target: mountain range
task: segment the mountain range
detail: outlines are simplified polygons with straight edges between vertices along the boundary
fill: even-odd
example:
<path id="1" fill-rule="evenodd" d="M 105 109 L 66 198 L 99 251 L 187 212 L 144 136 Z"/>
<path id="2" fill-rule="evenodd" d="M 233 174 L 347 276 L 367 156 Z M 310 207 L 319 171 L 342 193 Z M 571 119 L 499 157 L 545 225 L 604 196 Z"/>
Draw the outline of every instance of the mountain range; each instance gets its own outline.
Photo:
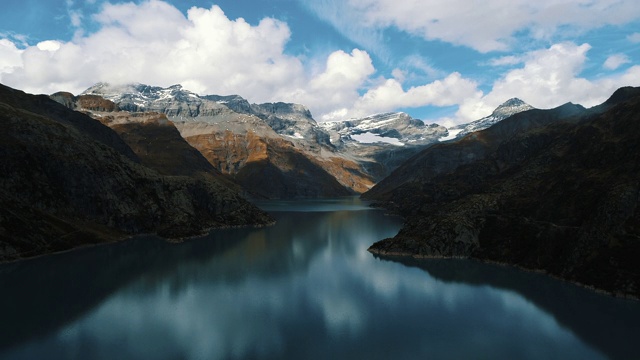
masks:
<path id="1" fill-rule="evenodd" d="M 399 235 L 372 245 L 370 251 L 380 256 L 406 255 L 416 257 L 470 258 L 513 265 L 550 274 L 615 294 L 640 297 L 640 269 L 637 264 L 640 252 L 640 169 L 637 155 L 640 150 L 640 88 L 621 88 L 603 104 L 589 109 L 570 103 L 548 110 L 530 110 L 516 114 L 484 130 L 468 134 L 455 141 L 441 143 L 427 148 L 406 162 L 363 196 L 400 213 L 407 219 Z"/>
<path id="2" fill-rule="evenodd" d="M 640 255 L 639 172 L 637 157 L 640 132 L 640 88 L 620 88 L 605 103 L 588 109 L 571 102 L 550 110 L 535 109 L 518 99 L 510 99 L 485 118 L 451 129 L 417 120 L 404 113 L 387 113 L 335 122 L 317 123 L 304 105 L 284 103 L 251 104 L 241 96 L 197 95 L 177 85 L 166 88 L 137 84 L 118 86 L 100 83 L 77 96 L 63 91 L 46 97 L 30 95 L 4 86 L 0 87 L 1 172 L 8 174 L 0 179 L 0 260 L 11 260 L 96 243 L 112 241 L 137 233 L 156 233 L 173 239 L 199 234 L 212 227 L 269 224 L 272 219 L 244 199 L 331 197 L 362 193 L 362 197 L 405 217 L 405 225 L 397 236 L 375 243 L 369 250 L 378 256 L 461 257 L 509 264 L 540 271 L 615 294 L 640 297 L 640 271 L 635 260 Z"/>
<path id="3" fill-rule="evenodd" d="M 165 88 L 141 84 L 115 85 L 99 82 L 79 95 L 79 99 L 96 96 L 113 103 L 115 107 L 108 111 L 136 113 L 153 112 L 164 114 L 175 126 L 186 141 L 197 150 L 219 171 L 228 175 L 244 189 L 250 197 L 267 198 L 331 197 L 362 193 L 368 190 L 406 160 L 425 147 L 436 143 L 450 134 L 445 127 L 435 124 L 427 124 L 404 113 L 388 113 L 341 121 L 317 123 L 308 109 L 300 104 L 280 103 L 251 104 L 239 95 L 222 96 L 218 95 L 200 96 L 177 85 Z M 526 106 L 515 103 L 496 110 L 495 123 L 507 113 L 525 110 Z M 104 115 L 102 109 L 92 109 L 86 113 L 99 119 Z M 76 103 L 72 108 L 86 111 Z M 58 99 L 60 94 L 54 94 L 53 98 Z M 60 101 L 69 105 L 70 101 Z"/>
<path id="4" fill-rule="evenodd" d="M 402 113 L 373 116 L 369 118 L 337 123 L 317 123 L 307 108 L 300 104 L 280 103 L 251 104 L 239 95 L 224 96 L 214 95 L 200 96 L 177 85 L 165 88 L 139 84 L 116 86 L 100 82 L 80 94 L 77 99 L 97 96 L 113 103 L 115 107 L 111 111 L 134 113 L 156 112 L 164 114 L 175 126 L 186 141 L 201 153 L 219 171 L 230 176 L 253 198 L 286 198 L 331 197 L 362 193 L 367 190 L 415 152 L 447 133 L 445 128 L 435 124 L 427 125 Z M 357 138 L 368 134 L 381 134 L 380 139 L 395 138 L 402 146 L 382 141 L 369 141 Z M 71 108 L 83 110 L 98 119 L 105 116 L 103 109 L 84 110 L 76 101 Z M 61 96 L 55 93 L 52 98 L 57 99 Z"/>

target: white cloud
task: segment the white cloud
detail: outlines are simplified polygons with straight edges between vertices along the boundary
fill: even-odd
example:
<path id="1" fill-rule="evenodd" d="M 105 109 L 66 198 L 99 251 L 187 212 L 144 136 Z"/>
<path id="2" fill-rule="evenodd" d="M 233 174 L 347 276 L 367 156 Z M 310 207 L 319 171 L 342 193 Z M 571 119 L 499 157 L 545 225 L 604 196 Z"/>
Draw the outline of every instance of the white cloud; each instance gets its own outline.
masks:
<path id="1" fill-rule="evenodd" d="M 510 56 L 505 56 L 497 58 L 490 60 L 489 65 L 494 66 L 509 66 L 518 64 L 522 63 L 523 59 L 517 56 L 509 55 Z"/>
<path id="2" fill-rule="evenodd" d="M 131 3 L 116 5 L 108 4 L 93 18 L 101 24 L 100 30 L 91 35 L 76 37 L 72 42 L 58 43 L 58 49 L 54 49 L 53 42 L 43 42 L 35 46 L 27 47 L 21 54 L 23 62 L 11 72 L 4 71 L 0 76 L 1 82 L 32 92 L 50 93 L 61 90 L 79 92 L 99 81 L 121 83 L 134 81 L 165 86 L 177 83 L 189 84 L 201 92 L 222 94 L 240 93 L 256 100 L 268 100 L 282 88 L 288 88 L 295 84 L 302 71 L 302 65 L 298 59 L 284 54 L 284 47 L 290 36 L 289 28 L 282 22 L 267 18 L 253 26 L 240 19 L 233 21 L 227 18 L 219 7 L 214 6 L 210 9 L 190 8 L 186 17 L 174 7 L 162 1 L 152 0 L 138 5 Z M 13 49 L 14 55 L 21 52 Z M 12 49 L 5 45 L 3 49 Z"/>
<path id="3" fill-rule="evenodd" d="M 39 43 L 35 46 L 40 50 L 45 51 L 54 52 L 58 51 L 62 45 L 63 44 L 58 41 L 51 40 L 47 40 Z"/>
<path id="4" fill-rule="evenodd" d="M 610 56 L 609 56 L 606 60 L 603 65 L 604 68 L 610 70 L 615 70 L 619 68 L 621 66 L 625 64 L 630 63 L 630 59 L 624 54 L 615 54 Z"/>
<path id="5" fill-rule="evenodd" d="M 447 106 L 459 104 L 469 97 L 475 97 L 480 95 L 475 82 L 464 78 L 458 73 L 453 73 L 441 80 L 437 80 L 425 85 L 412 87 L 405 91 L 399 81 L 395 79 L 387 79 L 379 85 L 368 90 L 355 104 L 353 111 L 353 115 L 358 116 L 362 116 L 374 113 L 391 111 L 400 107 L 418 107 L 430 105 L 439 106 Z"/>
<path id="6" fill-rule="evenodd" d="M 627 39 L 633 43 L 640 43 L 640 33 L 636 32 L 628 36 Z"/>
<path id="7" fill-rule="evenodd" d="M 316 0 L 299 0 L 356 42 L 362 39 L 356 34 L 365 33 L 368 27 L 373 34 L 380 29 L 394 27 L 429 40 L 440 40 L 459 45 L 467 46 L 482 52 L 508 49 L 515 45 L 515 33 L 526 34 L 529 38 L 540 39 L 550 39 L 563 31 L 580 32 L 601 27 L 605 25 L 620 25 L 631 21 L 640 17 L 640 8 L 635 0 L 558 1 L 554 0 L 487 0 L 480 2 L 470 2 L 466 0 L 348 0 L 327 0 L 320 2 L 321 6 L 311 4 Z M 330 11 L 337 8 L 341 11 Z"/>
<path id="8" fill-rule="evenodd" d="M 315 77 L 311 83 L 311 88 L 338 90 L 345 88 L 350 88 L 355 89 L 363 83 L 375 70 L 370 57 L 365 51 L 354 49 L 350 55 L 342 51 L 336 51 L 329 56 L 326 63 L 326 70 L 322 73 Z"/>
<path id="9" fill-rule="evenodd" d="M 10 40 L 3 40 L 1 51 L 8 53 L 3 59 L 0 81 L 29 92 L 48 93 L 64 90 L 78 93 L 99 81 L 118 83 L 138 82 L 163 86 L 181 83 L 187 88 L 202 94 L 240 94 L 253 102 L 282 101 L 298 102 L 307 105 L 319 119 L 342 118 L 405 107 L 455 104 L 476 91 L 476 84 L 455 73 L 426 85 L 412 87 L 405 91 L 399 79 L 371 78 L 377 72 L 367 51 L 355 49 L 349 53 L 339 50 L 328 55 L 321 69 L 308 74 L 300 58 L 285 54 L 284 48 L 291 35 L 287 24 L 267 17 L 254 26 L 242 19 L 230 20 L 217 5 L 208 9 L 192 7 L 186 16 L 174 7 L 162 1 L 152 0 L 138 4 L 128 3 L 116 5 L 108 4 L 94 18 L 102 27 L 94 34 L 78 36 L 70 42 L 44 41 L 21 51 Z M 426 63 L 413 58 L 414 67 L 430 73 L 431 69 Z"/>
<path id="10" fill-rule="evenodd" d="M 22 57 L 21 59 L 22 50 L 19 50 L 14 43 L 6 39 L 0 39 L 0 74 L 5 73 L 9 73 L 13 72 L 15 68 L 19 68 L 22 64 Z"/>
<path id="11" fill-rule="evenodd" d="M 70 42 L 48 40 L 25 48 L 15 37 L 0 39 L 0 82 L 33 93 L 51 93 L 62 90 L 78 93 L 99 81 L 118 83 L 138 82 L 162 86 L 180 83 L 190 90 L 203 94 L 239 94 L 254 102 L 280 101 L 297 102 L 307 105 L 318 120 L 335 120 L 404 108 L 459 105 L 456 115 L 438 122 L 457 123 L 474 120 L 487 115 L 498 105 L 509 98 L 516 96 L 539 108 L 550 108 L 571 100 L 589 107 L 602 101 L 620 85 L 640 85 L 640 66 L 631 67 L 621 74 L 591 81 L 579 76 L 591 45 L 585 44 L 561 43 L 522 55 L 495 58 L 490 65 L 510 66 L 486 94 L 480 91 L 478 82 L 457 72 L 447 74 L 436 70 L 422 57 L 408 57 L 403 65 L 410 69 L 395 69 L 389 79 L 378 74 L 369 53 L 358 48 L 348 52 L 338 50 L 321 59 L 302 59 L 285 53 L 285 47 L 291 36 L 290 28 L 283 22 L 268 17 L 253 25 L 242 19 L 231 20 L 215 5 L 208 9 L 193 7 L 185 14 L 163 1 L 152 0 L 141 3 L 107 4 L 93 18 L 101 26 L 97 32 L 86 35 L 80 33 Z M 381 20 L 372 15 L 387 5 L 381 0 L 373 9 L 363 9 L 363 15 L 371 23 Z M 353 0 L 349 3 L 353 8 L 372 2 L 368 0 Z M 422 17 L 419 6 L 413 13 Z M 310 70 L 308 63 L 321 65 Z M 397 12 L 407 5 L 399 2 Z"/>
<path id="12" fill-rule="evenodd" d="M 289 98 L 318 110 L 320 116 L 326 118 L 326 113 L 334 113 L 333 117 L 346 111 L 342 110 L 334 110 L 350 106 L 359 96 L 358 91 L 375 71 L 372 61 L 368 53 L 361 50 L 355 49 L 349 54 L 342 51 L 336 51 L 328 56 L 324 71 L 312 77 L 309 81 L 308 86 L 300 86 Z"/>
<path id="13" fill-rule="evenodd" d="M 524 56 L 524 65 L 519 68 L 510 70 L 494 83 L 491 91 L 484 96 L 467 98 L 462 103 L 455 119 L 440 119 L 460 123 L 478 119 L 489 114 L 496 107 L 509 98 L 518 97 L 533 106 L 539 108 L 553 108 L 568 102 L 573 102 L 588 107 L 594 106 L 603 102 L 618 88 L 622 86 L 640 86 L 640 66 L 632 67 L 622 74 L 605 77 L 594 80 L 589 80 L 579 76 L 587 58 L 587 53 L 592 47 L 588 44 L 579 45 L 567 42 L 553 45 L 547 49 L 532 51 Z"/>

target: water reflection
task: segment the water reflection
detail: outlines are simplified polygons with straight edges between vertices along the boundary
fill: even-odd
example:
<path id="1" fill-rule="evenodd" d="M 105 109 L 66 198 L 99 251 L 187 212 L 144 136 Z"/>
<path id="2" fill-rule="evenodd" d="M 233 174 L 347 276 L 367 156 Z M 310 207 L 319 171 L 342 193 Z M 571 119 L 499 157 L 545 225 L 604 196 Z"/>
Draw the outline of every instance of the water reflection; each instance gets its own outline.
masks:
<path id="1" fill-rule="evenodd" d="M 548 278 L 503 268 L 494 268 L 471 262 L 446 263 L 442 262 L 401 263 L 374 258 L 365 250 L 372 242 L 396 234 L 402 221 L 368 208 L 352 198 L 347 201 L 280 203 L 261 204 L 274 212 L 279 224 L 271 228 L 223 230 L 182 244 L 168 244 L 158 239 L 147 238 L 23 262 L 0 267 L 0 288 L 12 295 L 2 297 L 0 305 L 13 315 L 0 325 L 0 358 L 135 359 L 319 358 L 462 358 L 577 359 L 624 358 L 638 353 L 633 340 L 637 333 L 638 303 L 597 295 Z M 592 337 L 601 332 L 600 326 L 609 328 L 618 340 Z"/>

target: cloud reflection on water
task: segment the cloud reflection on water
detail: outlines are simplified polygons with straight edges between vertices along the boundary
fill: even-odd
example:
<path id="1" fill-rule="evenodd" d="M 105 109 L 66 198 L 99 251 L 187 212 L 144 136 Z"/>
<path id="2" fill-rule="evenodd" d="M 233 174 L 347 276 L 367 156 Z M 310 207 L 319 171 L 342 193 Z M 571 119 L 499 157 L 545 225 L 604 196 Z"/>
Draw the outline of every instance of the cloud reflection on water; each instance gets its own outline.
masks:
<path id="1" fill-rule="evenodd" d="M 385 216 L 377 211 L 275 213 L 279 224 L 270 228 L 249 230 L 226 230 L 194 242 L 202 245 L 217 237 L 236 236 L 235 245 L 198 259 L 187 258 L 167 268 L 151 268 L 136 280 L 106 299 L 80 319 L 46 336 L 14 349 L 9 357 L 26 358 L 55 354 L 63 358 L 143 358 L 166 359 L 289 358 L 414 358 L 418 356 L 440 359 L 473 358 L 477 357 L 535 359 L 604 359 L 603 355 L 558 322 L 553 316 L 517 292 L 488 285 L 442 280 L 419 268 L 374 258 L 365 250 L 372 242 L 395 234 L 400 226 L 400 219 Z M 512 271 L 516 279 L 520 272 Z"/>

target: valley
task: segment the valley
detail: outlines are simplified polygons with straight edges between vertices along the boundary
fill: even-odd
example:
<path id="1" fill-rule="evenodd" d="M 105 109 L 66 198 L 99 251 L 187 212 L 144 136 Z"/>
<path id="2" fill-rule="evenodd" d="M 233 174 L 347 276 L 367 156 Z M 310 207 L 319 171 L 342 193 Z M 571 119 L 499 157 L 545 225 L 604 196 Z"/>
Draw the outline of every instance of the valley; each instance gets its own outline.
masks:
<path id="1" fill-rule="evenodd" d="M 283 103 L 251 104 L 241 96 L 197 95 L 177 85 L 166 88 L 137 84 L 115 86 L 100 82 L 79 95 L 61 92 L 50 95 L 51 101 L 5 88 L 7 110 L 39 113 L 46 117 L 40 136 L 71 137 L 66 141 L 76 145 L 75 132 L 65 135 L 46 130 L 52 120 L 87 135 L 105 146 L 110 155 L 97 155 L 96 151 L 44 148 L 37 152 L 72 162 L 57 169 L 89 161 L 69 153 L 89 154 L 98 159 L 118 157 L 117 164 L 105 165 L 104 161 L 75 168 L 114 169 L 86 179 L 102 187 L 115 186 L 120 190 L 93 190 L 80 180 L 66 181 L 64 177 L 84 178 L 70 170 L 59 174 L 45 167 L 37 173 L 42 160 L 23 156 L 22 163 L 40 164 L 26 168 L 5 181 L 5 198 L 7 219 L 22 219 L 3 223 L 31 227 L 25 244 L 6 234 L 2 254 L 7 260 L 78 246 L 82 241 L 67 234 L 95 234 L 95 242 L 112 241 L 128 234 L 151 233 L 177 238 L 196 235 L 212 227 L 234 225 L 262 225 L 270 223 L 267 215 L 245 207 L 242 214 L 236 208 L 241 202 L 271 199 L 320 199 L 358 195 L 407 219 L 398 235 L 372 245 L 369 251 L 380 256 L 409 256 L 423 258 L 469 258 L 509 264 L 544 272 L 618 295 L 638 297 L 638 272 L 633 260 L 638 254 L 638 194 L 635 127 L 640 97 L 637 88 L 621 88 L 604 103 L 588 109 L 571 103 L 547 110 L 535 109 L 518 99 L 510 99 L 485 118 L 449 129 L 437 124 L 426 124 L 403 113 L 384 113 L 363 118 L 317 123 L 304 105 Z M 28 178 L 40 178 L 50 187 L 54 177 L 59 184 L 49 190 L 27 190 Z M 140 187 L 137 197 L 151 195 L 155 200 L 134 200 L 144 206 L 144 212 L 127 202 L 132 196 L 126 186 Z M 54 144 L 20 137 L 11 126 L 6 134 L 16 133 L 8 144 Z M 13 195 L 27 191 L 37 206 L 31 207 Z M 34 227 L 29 224 L 40 213 L 53 218 Z M 238 199 L 231 203 L 218 195 L 222 192 Z M 45 233 L 56 233 L 54 244 L 45 239 Z M 214 196 L 221 205 L 215 205 L 201 196 Z M 111 194 L 108 201 L 93 194 Z M 4 167 L 21 168 L 15 163 L 6 163 Z M 41 244 L 31 250 L 29 243 Z M 77 217 L 80 210 L 89 216 Z"/>

